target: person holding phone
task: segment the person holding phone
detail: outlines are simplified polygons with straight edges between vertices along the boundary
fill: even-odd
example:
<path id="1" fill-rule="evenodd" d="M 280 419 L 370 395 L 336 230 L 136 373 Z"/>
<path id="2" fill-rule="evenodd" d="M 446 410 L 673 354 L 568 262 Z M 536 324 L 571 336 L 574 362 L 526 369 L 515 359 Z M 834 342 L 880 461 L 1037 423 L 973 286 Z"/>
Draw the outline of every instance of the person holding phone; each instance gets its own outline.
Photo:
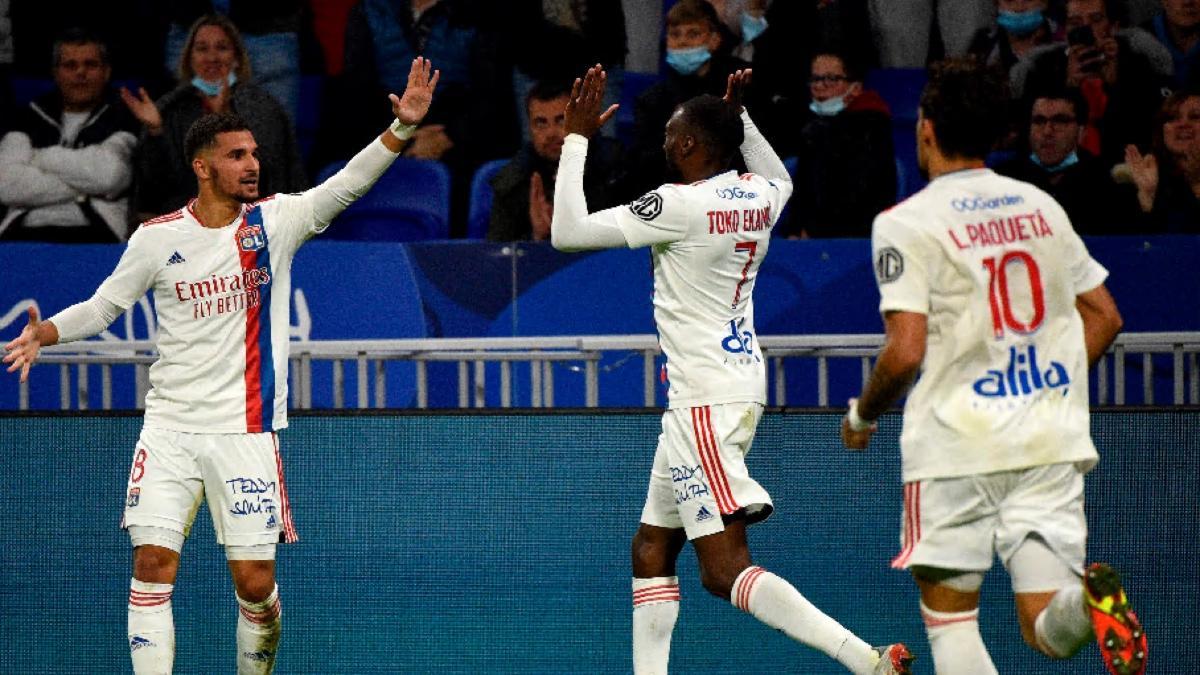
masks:
<path id="1" fill-rule="evenodd" d="M 1123 29 L 1119 3 L 1114 0 L 1067 0 L 1065 26 L 1067 30 L 1067 46 L 1046 49 L 1030 59 L 1026 72 L 1020 64 L 1012 71 L 1012 80 L 1029 103 L 1041 93 L 1066 87 L 1079 89 L 1086 99 L 1089 111 L 1080 146 L 1099 157 L 1108 167 L 1122 161 L 1125 146 L 1130 143 L 1142 145 L 1148 142 L 1154 116 L 1163 99 L 1169 74 L 1156 64 L 1162 62 L 1161 46 L 1154 42 L 1151 35 L 1139 29 Z"/>

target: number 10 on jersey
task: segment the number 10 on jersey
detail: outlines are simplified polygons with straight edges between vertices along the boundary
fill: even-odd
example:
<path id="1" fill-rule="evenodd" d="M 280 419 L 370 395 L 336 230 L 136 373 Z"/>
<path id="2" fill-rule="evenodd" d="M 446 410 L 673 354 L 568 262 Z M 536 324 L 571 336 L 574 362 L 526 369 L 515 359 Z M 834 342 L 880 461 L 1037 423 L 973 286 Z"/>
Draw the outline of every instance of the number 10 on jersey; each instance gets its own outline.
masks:
<path id="1" fill-rule="evenodd" d="M 983 267 L 988 271 L 988 296 L 994 335 L 995 339 L 1003 339 L 1006 328 L 1020 334 L 1029 334 L 1035 332 L 1043 323 L 1045 316 L 1044 292 L 1039 268 L 1035 260 L 1029 253 L 1022 251 L 1010 251 L 999 257 L 990 257 L 983 260 Z M 1016 317 L 1013 311 L 1007 270 L 1009 265 L 1017 262 L 1024 265 L 1030 286 L 1030 296 L 1032 303 L 1032 316 L 1028 322 L 1023 322 Z"/>

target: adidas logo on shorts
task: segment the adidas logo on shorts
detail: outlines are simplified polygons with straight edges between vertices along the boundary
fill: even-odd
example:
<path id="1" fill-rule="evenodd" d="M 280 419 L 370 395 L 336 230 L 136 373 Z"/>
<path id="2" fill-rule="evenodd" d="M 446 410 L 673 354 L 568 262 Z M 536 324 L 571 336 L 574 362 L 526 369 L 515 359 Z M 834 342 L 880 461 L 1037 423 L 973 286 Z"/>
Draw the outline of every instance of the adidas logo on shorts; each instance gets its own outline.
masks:
<path id="1" fill-rule="evenodd" d="M 708 511 L 706 507 L 702 505 L 699 510 L 696 517 L 696 522 L 703 522 L 711 519 L 715 516 L 709 511 Z"/>

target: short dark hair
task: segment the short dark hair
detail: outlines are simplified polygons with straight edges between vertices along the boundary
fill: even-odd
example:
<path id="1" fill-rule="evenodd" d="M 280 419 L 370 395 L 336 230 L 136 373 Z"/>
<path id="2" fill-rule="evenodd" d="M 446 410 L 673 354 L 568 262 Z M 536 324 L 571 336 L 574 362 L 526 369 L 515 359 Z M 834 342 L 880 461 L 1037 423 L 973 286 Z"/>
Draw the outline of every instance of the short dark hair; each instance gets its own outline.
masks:
<path id="1" fill-rule="evenodd" d="M 841 63 L 848 82 L 863 82 L 864 72 L 860 59 L 856 58 L 843 48 L 835 45 L 827 45 L 815 49 L 809 62 L 810 73 L 812 63 L 820 56 L 836 57 Z"/>
<path id="2" fill-rule="evenodd" d="M 67 45 L 84 45 L 93 44 L 98 47 L 102 64 L 109 64 L 107 43 L 98 34 L 81 27 L 70 27 L 58 34 L 53 42 L 52 53 L 52 66 L 57 67 L 61 59 L 62 48 Z"/>
<path id="3" fill-rule="evenodd" d="M 1027 117 L 1031 117 L 1033 105 L 1040 99 L 1061 100 L 1068 102 L 1072 106 L 1076 122 L 1081 125 L 1087 124 L 1089 108 L 1086 100 L 1078 88 L 1067 88 L 1063 87 L 1036 91 L 1031 97 L 1026 111 Z"/>
<path id="4" fill-rule="evenodd" d="M 743 123 L 738 112 L 721 98 L 710 94 L 705 94 L 688 100 L 680 105 L 681 118 L 686 125 L 688 132 L 697 137 L 701 144 L 708 148 L 713 158 L 721 160 L 725 164 L 731 163 L 744 139 Z"/>
<path id="5" fill-rule="evenodd" d="M 935 63 L 931 68 L 929 79 L 921 96 L 919 108 L 924 119 L 932 122 L 938 147 L 946 157 L 983 159 L 1006 133 L 1010 96 L 1008 80 L 999 69 L 985 65 L 975 57 L 959 57 Z"/>
<path id="6" fill-rule="evenodd" d="M 719 14 L 708 0 L 680 0 L 668 10 L 665 19 L 665 25 L 669 27 L 682 24 L 697 23 L 707 23 L 712 31 L 720 32 L 722 25 Z"/>
<path id="7" fill-rule="evenodd" d="M 1126 3 L 1121 0 L 1103 0 L 1103 4 L 1108 21 L 1119 24 L 1123 26 L 1127 25 L 1128 19 L 1128 13 L 1126 7 Z M 1076 0 L 1064 0 L 1062 10 L 1065 14 L 1067 4 Z"/>
<path id="8" fill-rule="evenodd" d="M 532 101 L 546 102 L 570 96 L 572 88 L 572 82 L 564 80 L 540 80 L 535 82 L 525 97 L 525 103 L 527 111 Z"/>
<path id="9" fill-rule="evenodd" d="M 191 125 L 185 136 L 184 149 L 186 158 L 191 161 L 201 152 L 215 146 L 219 134 L 223 133 L 241 131 L 248 131 L 249 127 L 242 117 L 234 113 L 216 113 L 204 115 Z"/>

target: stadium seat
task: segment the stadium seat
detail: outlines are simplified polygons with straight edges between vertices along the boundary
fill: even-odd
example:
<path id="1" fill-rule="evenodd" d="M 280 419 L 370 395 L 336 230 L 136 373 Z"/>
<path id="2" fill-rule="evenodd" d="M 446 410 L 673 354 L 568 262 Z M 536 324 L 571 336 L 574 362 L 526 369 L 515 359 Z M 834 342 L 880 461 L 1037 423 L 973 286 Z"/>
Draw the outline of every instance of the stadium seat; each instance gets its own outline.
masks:
<path id="1" fill-rule="evenodd" d="M 36 98 L 54 89 L 54 80 L 47 78 L 13 77 L 11 83 L 14 104 L 18 107 L 23 107 Z"/>
<path id="2" fill-rule="evenodd" d="M 781 159 L 790 177 L 794 182 L 798 164 L 798 157 L 794 156 L 790 156 Z M 789 202 L 785 204 L 779 215 L 777 222 L 778 225 L 782 225 L 787 222 L 786 218 L 789 211 L 791 201 L 789 198 Z M 781 230 L 777 229 L 773 234 L 778 235 Z"/>
<path id="3" fill-rule="evenodd" d="M 907 121 L 915 121 L 921 93 L 928 78 L 926 70 L 922 68 L 898 69 L 876 69 L 868 72 L 864 84 L 865 88 L 878 92 L 888 104 L 894 120 Z"/>
<path id="4" fill-rule="evenodd" d="M 646 73 L 626 70 L 623 75 L 619 107 L 614 122 L 617 126 L 617 137 L 625 142 L 632 137 L 634 122 L 635 103 L 637 98 L 647 89 L 657 83 L 663 77 L 657 73 Z"/>
<path id="5" fill-rule="evenodd" d="M 367 193 L 336 218 L 325 237 L 331 239 L 367 241 L 413 241 L 449 239 L 450 184 L 450 171 L 440 162 L 399 157 Z M 318 182 L 322 182 L 342 168 L 347 162 L 341 161 L 326 166 L 318 175 Z"/>
<path id="6" fill-rule="evenodd" d="M 325 80 L 323 75 L 305 75 L 300 78 L 299 103 L 295 125 L 296 138 L 306 164 L 311 156 L 320 127 L 320 115 L 322 108 L 321 102 Z"/>
<path id="7" fill-rule="evenodd" d="M 511 161 L 510 159 L 499 159 L 486 162 L 477 169 L 472 179 L 470 191 L 470 199 L 466 239 L 485 239 L 489 225 L 491 208 L 493 199 L 493 193 L 490 181 L 501 168 Z"/>

